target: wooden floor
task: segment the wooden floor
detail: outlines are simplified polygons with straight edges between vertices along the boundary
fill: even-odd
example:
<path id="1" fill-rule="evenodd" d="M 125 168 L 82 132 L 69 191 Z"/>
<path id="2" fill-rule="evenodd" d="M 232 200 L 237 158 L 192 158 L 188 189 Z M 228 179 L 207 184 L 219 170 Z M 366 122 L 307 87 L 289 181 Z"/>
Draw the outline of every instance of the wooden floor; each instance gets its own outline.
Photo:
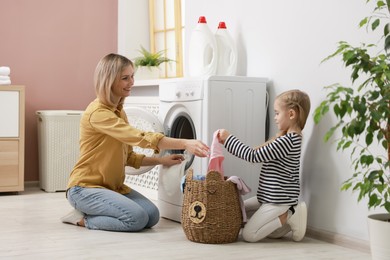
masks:
<path id="1" fill-rule="evenodd" d="M 215 245 L 195 243 L 187 240 L 180 224 L 162 218 L 158 225 L 151 229 L 137 233 L 125 233 L 88 230 L 84 228 L 61 223 L 59 219 L 72 209 L 65 198 L 65 192 L 49 193 L 44 192 L 35 187 L 31 187 L 18 194 L 0 194 L 0 259 L 138 259 L 234 259 L 321 259 L 364 260 L 369 259 L 371 255 L 306 237 L 303 241 L 296 243 L 287 238 L 274 240 L 270 239 L 257 243 L 245 243 L 240 237 L 238 242 L 220 245 Z"/>

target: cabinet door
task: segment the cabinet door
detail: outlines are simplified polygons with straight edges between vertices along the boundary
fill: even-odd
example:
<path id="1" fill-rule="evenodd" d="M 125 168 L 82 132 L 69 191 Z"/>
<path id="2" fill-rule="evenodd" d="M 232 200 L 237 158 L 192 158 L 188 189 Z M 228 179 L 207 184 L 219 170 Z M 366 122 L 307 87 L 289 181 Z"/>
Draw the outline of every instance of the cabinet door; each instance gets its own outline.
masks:
<path id="1" fill-rule="evenodd" d="M 1 124 L 0 131 L 0 137 L 19 137 L 19 91 L 0 91 L 0 120 Z"/>
<path id="2" fill-rule="evenodd" d="M 17 140 L 4 141 L 0 140 L 0 176 L 1 184 L 0 191 L 2 187 L 11 187 L 19 185 L 19 141 Z"/>

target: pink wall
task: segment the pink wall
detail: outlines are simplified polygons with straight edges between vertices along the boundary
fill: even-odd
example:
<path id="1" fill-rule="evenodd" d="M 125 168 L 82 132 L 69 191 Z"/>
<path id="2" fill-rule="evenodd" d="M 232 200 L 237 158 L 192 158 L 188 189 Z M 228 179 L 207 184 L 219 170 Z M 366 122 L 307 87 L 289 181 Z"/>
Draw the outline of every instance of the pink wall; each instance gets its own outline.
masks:
<path id="1" fill-rule="evenodd" d="M 103 56 L 108 53 L 117 51 L 117 0 L 69 0 L 65 1 L 51 0 L 1 0 L 0 23 L 0 66 L 9 66 L 11 70 L 11 75 L 12 84 L 26 86 L 26 131 L 25 154 L 25 181 L 39 181 L 36 110 L 57 110 L 66 109 L 83 110 L 95 96 L 93 85 L 93 73 L 98 60 Z"/>

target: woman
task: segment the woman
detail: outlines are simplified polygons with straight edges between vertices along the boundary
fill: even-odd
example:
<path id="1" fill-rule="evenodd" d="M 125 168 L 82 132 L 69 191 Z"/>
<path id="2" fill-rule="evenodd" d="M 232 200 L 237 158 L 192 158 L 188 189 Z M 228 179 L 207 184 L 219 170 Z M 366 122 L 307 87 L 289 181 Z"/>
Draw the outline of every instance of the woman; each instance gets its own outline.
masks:
<path id="1" fill-rule="evenodd" d="M 83 114 L 80 125 L 80 157 L 71 173 L 67 189 L 67 199 L 75 209 L 70 213 L 62 218 L 62 222 L 85 227 L 89 229 L 116 231 L 137 231 L 154 226 L 159 221 L 159 212 L 155 204 L 136 191 L 131 189 L 124 184 L 125 176 L 125 166 L 131 166 L 135 168 L 160 164 L 167 166 L 181 163 L 184 158 L 180 155 L 172 155 L 160 158 L 146 157 L 133 151 L 133 146 L 152 149 L 157 153 L 165 149 L 184 149 L 197 156 L 204 157 L 209 153 L 209 147 L 197 140 L 169 138 L 160 133 L 145 132 L 130 126 L 123 108 L 124 99 L 129 96 L 134 82 L 134 67 L 132 62 L 125 57 L 117 54 L 109 54 L 101 59 L 96 68 L 95 72 L 94 81 L 97 98 L 88 106 Z"/>

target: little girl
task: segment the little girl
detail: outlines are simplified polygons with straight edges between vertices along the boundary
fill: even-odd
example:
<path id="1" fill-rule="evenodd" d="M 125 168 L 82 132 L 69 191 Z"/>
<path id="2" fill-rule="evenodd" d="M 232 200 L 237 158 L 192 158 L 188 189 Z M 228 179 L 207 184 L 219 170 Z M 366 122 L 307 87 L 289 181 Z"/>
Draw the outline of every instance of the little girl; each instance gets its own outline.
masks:
<path id="1" fill-rule="evenodd" d="M 219 132 L 219 141 L 224 145 L 228 152 L 240 158 L 253 163 L 259 163 L 263 162 L 259 179 L 259 184 L 256 197 L 250 198 L 245 201 L 245 208 L 249 215 L 254 212 L 252 216 L 243 228 L 242 235 L 244 240 L 250 242 L 256 242 L 270 235 L 270 237 L 280 237 L 292 230 L 292 240 L 297 241 L 302 240 L 306 232 L 307 212 L 306 206 L 304 202 L 298 204 L 298 199 L 300 191 L 300 183 L 299 176 L 301 152 L 302 136 L 301 132 L 304 128 L 310 109 L 310 100 L 307 94 L 299 90 L 291 90 L 283 93 L 276 97 L 274 104 L 275 116 L 274 118 L 280 132 L 273 138 L 260 147 L 254 149 L 244 144 L 236 137 L 223 128 Z"/>

